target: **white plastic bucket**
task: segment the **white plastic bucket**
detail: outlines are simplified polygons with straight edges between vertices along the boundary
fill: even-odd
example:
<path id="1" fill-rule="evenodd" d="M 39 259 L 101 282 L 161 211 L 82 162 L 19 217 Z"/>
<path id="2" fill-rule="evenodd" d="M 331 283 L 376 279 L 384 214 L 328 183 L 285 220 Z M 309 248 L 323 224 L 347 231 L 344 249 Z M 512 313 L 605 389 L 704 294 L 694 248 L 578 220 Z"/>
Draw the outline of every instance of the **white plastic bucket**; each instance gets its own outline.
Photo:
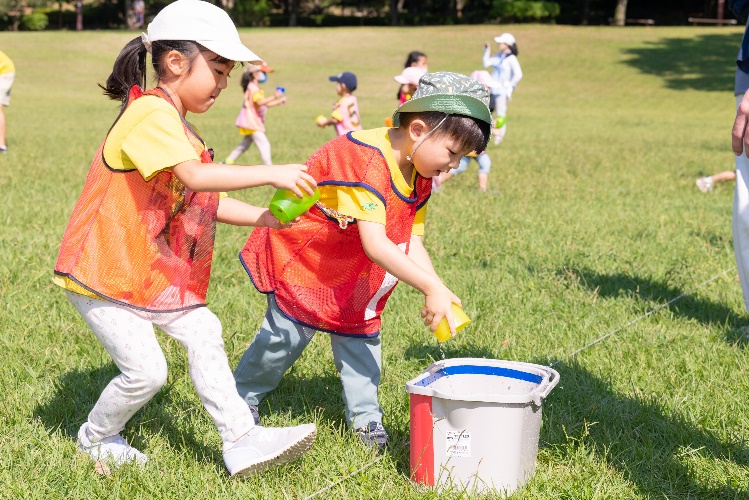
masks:
<path id="1" fill-rule="evenodd" d="M 458 489 L 473 493 L 494 491 L 509 494 L 527 481 L 535 471 L 541 423 L 541 404 L 559 381 L 559 374 L 550 367 L 528 363 L 476 358 L 454 358 L 435 363 L 405 386 L 410 395 L 410 464 L 412 481 L 445 490 Z"/>

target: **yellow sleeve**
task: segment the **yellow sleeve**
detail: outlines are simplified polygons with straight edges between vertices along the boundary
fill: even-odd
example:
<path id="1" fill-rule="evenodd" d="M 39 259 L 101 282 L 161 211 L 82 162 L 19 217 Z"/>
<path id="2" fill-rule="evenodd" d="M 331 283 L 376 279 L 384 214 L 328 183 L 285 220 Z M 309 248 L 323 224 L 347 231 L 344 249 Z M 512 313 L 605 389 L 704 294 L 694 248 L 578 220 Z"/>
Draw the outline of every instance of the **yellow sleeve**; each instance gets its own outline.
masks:
<path id="1" fill-rule="evenodd" d="M 110 132 L 104 152 L 105 158 L 112 167 L 126 170 L 137 169 L 145 180 L 149 180 L 159 172 L 189 160 L 199 160 L 199 156 L 187 138 L 183 125 L 176 110 L 160 107 L 145 108 L 141 106 L 134 109 L 134 113 L 124 119 L 130 108 Z M 131 107 L 146 99 L 145 97 L 134 102 Z"/>
<path id="2" fill-rule="evenodd" d="M 384 225 L 386 221 L 386 213 L 384 204 L 375 194 L 364 188 L 356 186 L 348 186 L 326 185 L 320 187 L 321 196 L 320 200 L 322 204 L 341 213 L 356 218 L 354 219 L 379 223 Z"/>
<path id="3" fill-rule="evenodd" d="M 423 236 L 425 231 L 425 223 L 427 211 L 428 203 L 426 203 L 420 208 L 419 208 L 416 214 L 412 230 L 412 235 Z"/>
<path id="4" fill-rule="evenodd" d="M 255 103 L 259 101 L 260 100 L 265 98 L 263 90 L 259 90 L 252 95 L 252 102 Z"/>
<path id="5" fill-rule="evenodd" d="M 343 120 L 343 116 L 341 110 L 341 101 L 339 100 L 335 105 L 332 113 L 331 114 L 331 118 L 337 122 L 342 122 Z"/>

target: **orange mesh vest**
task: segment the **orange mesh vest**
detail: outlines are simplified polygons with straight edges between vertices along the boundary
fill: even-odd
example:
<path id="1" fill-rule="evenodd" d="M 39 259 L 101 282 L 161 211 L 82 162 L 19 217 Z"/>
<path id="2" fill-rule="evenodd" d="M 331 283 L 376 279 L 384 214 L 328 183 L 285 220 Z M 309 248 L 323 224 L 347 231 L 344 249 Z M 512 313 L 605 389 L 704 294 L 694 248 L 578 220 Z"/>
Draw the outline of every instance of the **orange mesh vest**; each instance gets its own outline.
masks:
<path id="1" fill-rule="evenodd" d="M 56 274 L 65 277 L 106 300 L 144 310 L 162 312 L 178 311 L 205 305 L 212 258 L 219 193 L 201 193 L 189 191 L 170 171 L 162 171 L 146 182 L 138 170 L 115 170 L 109 167 L 103 155 L 105 139 L 93 160 L 81 194 L 64 235 L 55 269 Z M 183 120 L 185 134 L 204 163 L 212 162 L 211 154 L 200 137 Z M 171 101 L 163 91 L 157 88 L 144 93 L 135 85 L 130 91 L 125 107 L 143 95 L 154 95 Z"/>
<path id="2" fill-rule="evenodd" d="M 368 259 L 363 249 L 357 225 L 353 223 L 341 230 L 337 221 L 329 218 L 317 207 L 313 207 L 297 225 L 285 230 L 254 229 L 240 254 L 240 259 L 257 289 L 264 293 L 274 293 L 279 307 L 293 321 L 333 334 L 374 337 L 379 334 L 381 322 L 380 315 L 398 280 Z M 357 141 L 350 133 L 332 140 L 315 153 L 307 162 L 309 172 L 320 185 L 360 186 L 374 192 L 386 207 L 386 234 L 391 241 L 407 253 L 416 211 L 430 198 L 431 180 L 417 175 L 414 192 L 408 199 L 394 188 L 388 165 L 380 150 Z"/>

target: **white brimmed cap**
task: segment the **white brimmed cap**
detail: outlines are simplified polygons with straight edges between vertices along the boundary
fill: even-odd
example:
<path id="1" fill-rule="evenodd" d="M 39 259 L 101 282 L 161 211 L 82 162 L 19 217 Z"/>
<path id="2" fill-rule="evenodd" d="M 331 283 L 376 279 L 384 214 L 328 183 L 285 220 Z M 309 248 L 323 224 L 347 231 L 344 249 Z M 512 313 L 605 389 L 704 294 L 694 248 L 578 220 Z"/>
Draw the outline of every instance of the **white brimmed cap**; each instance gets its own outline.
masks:
<path id="1" fill-rule="evenodd" d="M 509 33 L 502 33 L 501 35 L 494 38 L 494 41 L 498 43 L 504 43 L 508 45 L 513 45 L 516 41 L 513 35 Z"/>
<path id="2" fill-rule="evenodd" d="M 256 64 L 261 64 L 262 60 L 241 42 L 237 29 L 229 16 L 223 9 L 202 0 L 177 0 L 162 9 L 148 26 L 147 35 L 143 35 L 144 43 L 149 50 L 152 42 L 163 40 L 183 40 L 196 42 L 224 58 L 238 62 L 250 62 Z"/>
<path id="3" fill-rule="evenodd" d="M 418 86 L 419 79 L 427 72 L 424 68 L 418 67 L 408 67 L 403 70 L 401 74 L 394 77 L 395 81 L 402 84 L 412 84 L 410 85 Z"/>

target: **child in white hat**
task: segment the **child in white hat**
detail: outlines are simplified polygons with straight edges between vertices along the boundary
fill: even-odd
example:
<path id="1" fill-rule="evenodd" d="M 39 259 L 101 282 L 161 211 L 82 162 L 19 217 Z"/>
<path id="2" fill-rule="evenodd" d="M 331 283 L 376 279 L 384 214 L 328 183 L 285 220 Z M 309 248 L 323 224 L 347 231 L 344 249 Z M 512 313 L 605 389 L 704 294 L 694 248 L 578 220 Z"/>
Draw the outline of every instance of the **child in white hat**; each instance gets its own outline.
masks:
<path id="1" fill-rule="evenodd" d="M 122 110 L 96 154 L 63 238 L 55 270 L 54 282 L 64 288 L 69 299 L 122 372 L 109 382 L 78 432 L 77 449 L 97 461 L 146 463 L 147 456 L 129 445 L 120 434 L 133 415 L 153 397 L 167 380 L 167 363 L 155 335 L 154 325 L 184 345 L 187 351 L 190 375 L 201 401 L 212 418 L 223 440 L 223 458 L 231 475 L 245 475 L 297 458 L 313 444 L 317 428 L 312 424 L 286 428 L 265 428 L 255 425 L 253 413 L 238 394 L 224 349 L 221 322 L 206 306 L 216 221 L 245 226 L 285 227 L 266 209 L 252 206 L 219 193 L 264 185 L 312 194 L 315 183 L 304 165 L 248 167 L 213 164 L 211 151 L 186 119 L 187 112 L 202 113 L 208 110 L 225 87 L 236 61 L 260 62 L 260 58 L 242 44 L 235 26 L 224 10 L 201 0 L 178 0 L 164 8 L 148 27 L 148 33 L 129 42 L 118 55 L 112 73 L 102 87 L 106 96 L 122 102 Z M 145 92 L 147 52 L 151 54 L 158 86 Z"/>
<path id="2" fill-rule="evenodd" d="M 489 43 L 484 44 L 483 65 L 486 68 L 492 67 L 492 78 L 495 83 L 491 87 L 494 114 L 495 120 L 493 133 L 495 144 L 501 143 L 506 133 L 507 107 L 515 88 L 523 75 L 517 56 L 518 52 L 515 37 L 509 33 L 502 34 L 493 39 L 499 46 L 498 52 L 491 56 Z"/>

